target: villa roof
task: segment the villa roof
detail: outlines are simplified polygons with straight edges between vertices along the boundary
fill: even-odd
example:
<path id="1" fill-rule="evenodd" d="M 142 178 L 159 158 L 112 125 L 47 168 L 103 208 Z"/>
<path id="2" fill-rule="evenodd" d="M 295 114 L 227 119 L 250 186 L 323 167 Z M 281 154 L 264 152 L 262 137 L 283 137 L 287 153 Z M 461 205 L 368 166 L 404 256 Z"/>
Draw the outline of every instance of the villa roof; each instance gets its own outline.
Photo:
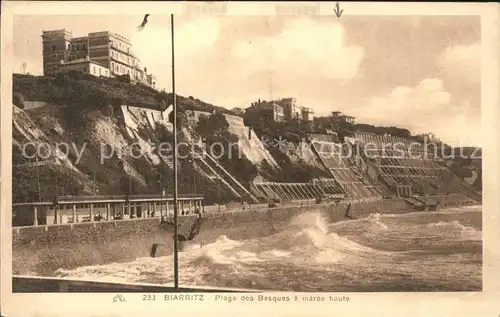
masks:
<path id="1" fill-rule="evenodd" d="M 80 59 L 77 59 L 72 61 L 66 62 L 62 65 L 71 65 L 83 63 L 90 63 L 98 65 L 103 67 L 107 67 L 105 65 L 99 62 L 91 60 L 88 60 L 84 58 Z"/>

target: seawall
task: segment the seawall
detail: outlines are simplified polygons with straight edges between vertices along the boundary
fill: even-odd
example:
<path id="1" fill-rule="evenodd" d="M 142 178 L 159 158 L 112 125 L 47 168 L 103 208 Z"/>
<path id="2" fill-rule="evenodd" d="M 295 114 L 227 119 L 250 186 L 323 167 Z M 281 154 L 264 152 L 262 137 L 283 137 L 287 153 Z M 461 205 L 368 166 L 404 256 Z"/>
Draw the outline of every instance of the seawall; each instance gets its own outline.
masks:
<path id="1" fill-rule="evenodd" d="M 70 269 L 82 266 L 131 261 L 137 258 L 150 256 L 151 248 L 154 243 L 160 243 L 157 256 L 172 254 L 172 227 L 160 222 L 160 218 L 137 218 L 137 219 L 108 222 L 98 222 L 57 225 L 22 227 L 13 228 L 13 274 L 52 276 L 58 268 Z M 337 204 L 325 204 L 281 207 L 268 209 L 237 211 L 220 213 L 207 213 L 198 236 L 194 239 L 195 243 L 207 244 L 215 241 L 219 236 L 224 235 L 233 240 L 238 240 L 266 236 L 282 230 L 288 223 L 291 218 L 300 213 L 318 211 L 330 222 L 345 220 L 347 201 Z M 400 198 L 374 201 L 352 203 L 349 214 L 353 218 L 362 218 L 374 213 L 402 213 L 412 211 L 412 207 Z M 179 216 L 179 233 L 186 232 L 196 220 L 196 216 Z"/>

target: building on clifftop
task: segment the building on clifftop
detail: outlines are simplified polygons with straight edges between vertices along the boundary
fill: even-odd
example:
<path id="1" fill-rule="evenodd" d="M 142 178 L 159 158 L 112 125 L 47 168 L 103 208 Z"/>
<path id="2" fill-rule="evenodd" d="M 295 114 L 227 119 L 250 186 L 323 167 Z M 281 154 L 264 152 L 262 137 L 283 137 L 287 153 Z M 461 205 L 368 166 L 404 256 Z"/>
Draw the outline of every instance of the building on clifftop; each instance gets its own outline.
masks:
<path id="1" fill-rule="evenodd" d="M 66 65 L 71 62 L 78 60 L 88 60 L 95 64 L 107 68 L 111 77 L 126 75 L 130 76 L 131 82 L 139 82 L 154 88 L 156 85 L 156 76 L 147 73 L 147 69 L 140 66 L 140 60 L 132 51 L 132 45 L 130 40 L 118 34 L 109 31 L 95 32 L 90 33 L 86 36 L 78 37 L 73 37 L 72 33 L 62 28 L 61 30 L 42 31 L 43 55 L 43 71 L 45 76 L 55 76 L 59 71 L 63 67 L 67 69 Z"/>
<path id="2" fill-rule="evenodd" d="M 278 100 L 268 101 L 261 101 L 260 99 L 256 102 L 252 103 L 250 108 L 246 109 L 252 109 L 252 110 L 261 112 L 265 116 L 271 118 L 273 121 L 278 122 L 290 121 L 296 119 L 306 121 L 312 121 L 313 119 L 312 115 L 314 111 L 310 108 L 301 106 L 296 103 L 296 98 L 283 98 Z"/>

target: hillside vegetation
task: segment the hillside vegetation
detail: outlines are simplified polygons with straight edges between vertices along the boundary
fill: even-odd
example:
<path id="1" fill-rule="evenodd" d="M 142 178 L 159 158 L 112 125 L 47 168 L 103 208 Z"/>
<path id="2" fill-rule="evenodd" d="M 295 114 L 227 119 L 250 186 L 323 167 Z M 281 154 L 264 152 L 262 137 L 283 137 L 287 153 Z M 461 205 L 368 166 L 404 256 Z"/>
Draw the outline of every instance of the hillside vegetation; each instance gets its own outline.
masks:
<path id="1" fill-rule="evenodd" d="M 112 158 L 101 161 L 100 154 L 103 140 L 110 140 L 117 144 L 131 144 L 137 141 L 129 135 L 122 113 L 122 105 L 126 105 L 163 111 L 172 103 L 172 94 L 155 90 L 141 84 L 131 84 L 127 78 L 98 78 L 79 72 L 71 72 L 53 77 L 13 75 L 13 102 L 20 109 L 14 109 L 13 122 L 13 202 L 50 200 L 59 195 L 153 193 L 159 193 L 163 189 L 171 193 L 173 184 L 173 173 L 168 161 L 161 161 L 157 164 L 147 157 L 121 156 L 115 153 Z M 296 145 L 307 138 L 309 132 L 324 133 L 328 130 L 336 131 L 341 138 L 352 135 L 356 131 L 395 135 L 413 138 L 408 130 L 394 127 L 378 127 L 365 124 L 352 124 L 336 121 L 328 117 L 315 118 L 313 122 L 307 123 L 296 120 L 288 123 L 278 123 L 264 119 L 255 112 L 249 111 L 244 116 L 245 124 L 252 127 L 259 137 L 271 141 L 264 144 L 279 166 L 274 168 L 267 162 L 253 163 L 244 156 L 239 156 L 240 150 L 234 146 L 238 141 L 238 137 L 227 130 L 229 125 L 222 113 L 235 114 L 231 111 L 190 97 L 177 96 L 178 112 L 179 141 L 203 139 L 209 147 L 213 143 L 222 143 L 227 150 L 217 161 L 244 186 L 260 175 L 266 180 L 280 182 L 307 182 L 316 177 L 332 177 L 325 169 L 305 163 L 302 159 L 292 159 L 289 152 L 274 145 L 272 141 L 281 138 Z M 207 204 L 234 201 L 233 194 L 201 175 L 191 159 L 180 159 L 179 163 L 178 184 L 179 193 L 203 193 Z M 50 157 L 45 164 L 37 167 L 22 164 L 33 163 L 34 159 L 28 159 L 22 155 L 22 145 L 34 139 L 53 145 L 58 143 L 75 144 L 77 149 L 70 146 L 67 158 Z M 145 124 L 138 127 L 138 137 L 156 143 L 171 143 L 173 139 L 172 133 L 162 123 L 153 128 Z M 195 126 L 188 126 L 185 110 L 196 110 L 214 113 L 206 117 L 202 117 Z M 470 169 L 460 167 L 466 163 L 457 162 L 451 168 L 462 177 L 470 177 Z M 42 108 L 26 109 L 27 101 L 43 101 L 49 103 Z M 78 151 L 85 145 L 81 160 L 77 163 Z M 158 150 L 154 149 L 152 154 L 158 155 Z M 172 122 L 171 113 L 167 121 Z"/>

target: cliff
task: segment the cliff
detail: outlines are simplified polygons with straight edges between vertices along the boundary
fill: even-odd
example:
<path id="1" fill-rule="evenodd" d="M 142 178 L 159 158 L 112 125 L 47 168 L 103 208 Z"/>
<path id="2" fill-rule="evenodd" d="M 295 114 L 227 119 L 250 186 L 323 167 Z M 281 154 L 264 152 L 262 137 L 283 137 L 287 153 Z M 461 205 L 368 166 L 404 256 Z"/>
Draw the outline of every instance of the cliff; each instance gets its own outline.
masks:
<path id="1" fill-rule="evenodd" d="M 58 195 L 149 193 L 172 192 L 173 163 L 171 156 L 172 132 L 171 94 L 109 78 L 98 78 L 74 72 L 54 78 L 14 75 L 13 136 L 13 202 L 19 202 L 54 199 Z M 434 162 L 430 166 L 436 171 L 447 170 L 446 175 L 440 172 L 422 177 L 404 168 L 398 169 L 409 176 L 410 182 L 402 182 L 395 176 L 380 169 L 380 160 L 367 159 L 358 154 L 349 159 L 337 160 L 328 155 L 335 145 L 325 152 L 307 137 L 310 132 L 319 132 L 327 126 L 328 120 L 324 118 L 310 124 L 295 122 L 288 124 L 267 122 L 254 125 L 228 110 L 201 101 L 192 97 L 177 96 L 179 114 L 178 118 L 180 150 L 178 188 L 180 193 L 204 193 L 206 204 L 232 201 L 265 202 L 274 197 L 291 200 L 312 199 L 325 194 L 342 194 L 355 197 L 383 196 L 397 193 L 397 185 L 413 186 L 417 192 L 427 177 L 433 177 L 433 185 L 449 178 L 455 186 L 450 189 L 465 193 L 472 189 L 456 185 L 467 181 L 470 187 L 480 184 L 480 169 L 475 168 L 471 175 L 460 172 L 465 163 L 455 160 L 448 164 Z M 363 129 L 363 125 L 342 127 L 343 134 L 357 137 L 353 129 Z M 186 114 L 188 110 L 208 113 L 193 119 Z M 424 188 L 418 193 L 438 194 L 439 190 L 430 191 Z M 213 151 L 217 143 L 224 151 L 218 155 Z M 423 167 L 419 162 L 407 161 L 410 166 Z M 286 138 L 287 143 L 279 143 L 279 136 Z M 271 187 L 265 184 L 272 182 L 282 184 Z M 405 129 L 390 128 L 397 133 Z"/>

